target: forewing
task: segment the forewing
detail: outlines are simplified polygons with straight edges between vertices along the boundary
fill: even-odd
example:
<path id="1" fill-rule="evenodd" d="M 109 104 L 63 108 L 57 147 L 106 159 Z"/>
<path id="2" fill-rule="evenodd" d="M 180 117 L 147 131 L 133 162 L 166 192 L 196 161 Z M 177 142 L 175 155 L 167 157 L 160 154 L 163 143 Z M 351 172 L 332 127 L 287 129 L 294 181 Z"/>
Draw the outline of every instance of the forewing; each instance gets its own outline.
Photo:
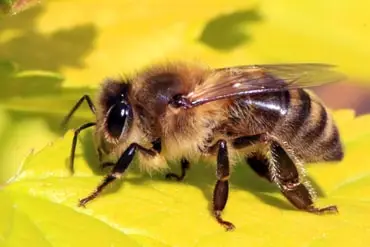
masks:
<path id="1" fill-rule="evenodd" d="M 334 66 L 326 64 L 309 64 L 270 64 L 232 67 L 215 69 L 204 82 L 199 85 L 190 93 L 186 97 L 192 106 L 203 104 L 212 101 L 237 96 L 252 94 L 273 92 L 291 89 L 302 88 L 316 86 L 334 82 L 344 79 L 342 74 L 333 70 Z"/>

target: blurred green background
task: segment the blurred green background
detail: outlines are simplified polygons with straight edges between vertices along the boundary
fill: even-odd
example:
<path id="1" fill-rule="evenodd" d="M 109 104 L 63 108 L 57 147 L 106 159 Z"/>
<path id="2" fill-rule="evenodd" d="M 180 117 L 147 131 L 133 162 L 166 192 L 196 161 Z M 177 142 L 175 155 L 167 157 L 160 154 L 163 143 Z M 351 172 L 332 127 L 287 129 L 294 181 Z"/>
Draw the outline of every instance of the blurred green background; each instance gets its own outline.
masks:
<path id="1" fill-rule="evenodd" d="M 93 94 L 100 81 L 106 77 L 134 71 L 148 64 L 166 59 L 198 60 L 214 66 L 225 66 L 258 63 L 299 62 L 321 62 L 335 64 L 351 77 L 350 81 L 336 85 L 331 85 L 318 89 L 318 93 L 333 108 L 355 108 L 360 114 L 370 110 L 370 94 L 368 89 L 370 46 L 370 27 L 368 11 L 370 5 L 369 1 L 317 1 L 296 1 L 292 0 L 256 1 L 235 0 L 229 1 L 168 1 L 164 0 L 118 1 L 56 1 L 49 0 L 15 15 L 1 17 L 0 26 L 0 138 L 0 184 L 12 176 L 31 149 L 36 151 L 62 133 L 57 126 L 64 115 L 78 98 L 85 93 Z M 85 107 L 78 113 L 72 127 L 92 117 Z"/>

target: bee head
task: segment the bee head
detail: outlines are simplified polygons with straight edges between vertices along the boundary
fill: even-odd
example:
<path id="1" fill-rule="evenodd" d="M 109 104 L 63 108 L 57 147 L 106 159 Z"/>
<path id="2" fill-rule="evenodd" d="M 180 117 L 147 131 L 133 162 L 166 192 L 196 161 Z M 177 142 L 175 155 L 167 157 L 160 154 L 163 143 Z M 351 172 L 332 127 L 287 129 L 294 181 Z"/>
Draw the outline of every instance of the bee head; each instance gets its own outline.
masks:
<path id="1" fill-rule="evenodd" d="M 102 91 L 100 95 L 100 104 L 102 108 L 103 121 L 102 126 L 107 137 L 112 140 L 116 142 L 126 137 L 129 131 L 132 124 L 133 117 L 133 113 L 131 105 L 128 98 L 128 94 L 130 89 L 129 83 L 123 81 L 113 80 L 107 80 L 103 85 Z"/>

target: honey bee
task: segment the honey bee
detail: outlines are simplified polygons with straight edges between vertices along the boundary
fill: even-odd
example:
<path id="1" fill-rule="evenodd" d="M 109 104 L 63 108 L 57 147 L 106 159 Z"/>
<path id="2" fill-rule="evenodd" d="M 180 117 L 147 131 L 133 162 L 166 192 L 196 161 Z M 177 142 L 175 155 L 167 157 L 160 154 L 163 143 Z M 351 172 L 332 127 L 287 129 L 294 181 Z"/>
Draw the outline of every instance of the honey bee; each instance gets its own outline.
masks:
<path id="1" fill-rule="evenodd" d="M 305 88 L 342 80 L 342 74 L 335 71 L 331 65 L 311 63 L 250 65 L 212 69 L 204 65 L 190 63 L 176 62 L 159 64 L 145 69 L 131 76 L 105 80 L 102 84 L 97 100 L 97 109 L 89 96 L 84 94 L 63 121 L 64 126 L 83 101 L 87 101 L 91 110 L 96 116 L 96 121 L 84 124 L 75 130 L 70 157 L 70 164 L 72 172 L 77 138 L 81 130 L 95 126 L 99 155 L 113 155 L 118 158 L 113 162 L 101 162 L 103 167 L 112 167 L 110 172 L 91 194 L 79 201 L 79 206 L 83 206 L 98 196 L 106 186 L 121 177 L 132 162 L 134 156 L 138 156 L 140 167 L 146 171 L 168 169 L 167 161 L 176 160 L 181 164 L 181 174 L 168 173 L 165 178 L 173 178 L 179 181 L 183 180 L 190 165 L 196 163 L 201 159 L 216 161 L 216 181 L 213 194 L 213 215 L 218 222 L 228 230 L 234 229 L 234 224 L 223 219 L 221 214 L 227 203 L 229 191 L 229 180 L 232 168 L 242 158 L 260 176 L 277 185 L 281 192 L 297 209 L 317 214 L 332 213 L 338 212 L 337 207 L 333 205 L 320 208 L 314 205 L 315 193 L 305 176 L 304 164 L 325 161 L 340 161 L 343 157 L 343 150 L 338 130 L 331 116 L 322 102 Z"/>

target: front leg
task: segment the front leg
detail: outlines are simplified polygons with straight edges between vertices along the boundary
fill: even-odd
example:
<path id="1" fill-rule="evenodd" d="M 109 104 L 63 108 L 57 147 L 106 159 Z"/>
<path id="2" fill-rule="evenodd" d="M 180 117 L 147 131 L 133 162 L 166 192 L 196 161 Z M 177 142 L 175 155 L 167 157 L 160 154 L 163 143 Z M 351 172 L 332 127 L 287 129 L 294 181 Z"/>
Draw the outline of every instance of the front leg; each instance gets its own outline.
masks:
<path id="1" fill-rule="evenodd" d="M 236 227 L 230 222 L 223 220 L 221 216 L 222 211 L 225 207 L 228 199 L 229 185 L 228 181 L 230 176 L 230 168 L 228 155 L 227 142 L 224 140 L 219 140 L 214 146 L 210 147 L 209 151 L 214 152 L 218 148 L 217 155 L 217 168 L 216 173 L 217 181 L 214 189 L 213 196 L 213 213 L 216 219 L 221 225 L 225 227 L 227 231 L 233 230 Z"/>
<path id="2" fill-rule="evenodd" d="M 151 149 L 155 151 L 157 155 L 161 153 L 161 139 L 159 138 L 155 140 L 150 144 L 152 144 L 152 148 Z M 104 169 L 108 167 L 112 167 L 116 165 L 114 162 L 105 162 L 101 164 L 101 169 Z M 99 161 L 102 162 L 103 150 L 105 149 L 98 148 Z"/>
<path id="3" fill-rule="evenodd" d="M 136 143 L 133 143 L 129 145 L 129 146 L 124 152 L 116 163 L 115 163 L 113 168 L 109 175 L 107 175 L 103 181 L 95 190 L 95 191 L 88 196 L 84 198 L 79 201 L 79 206 L 84 206 L 90 201 L 96 198 L 108 184 L 112 183 L 115 179 L 120 178 L 132 161 L 137 150 L 147 155 L 154 156 L 157 154 L 154 150 L 145 148 Z"/>
<path id="4" fill-rule="evenodd" d="M 75 130 L 70 153 L 70 160 L 69 166 L 71 174 L 75 173 L 74 172 L 74 164 L 75 154 L 77 143 L 78 136 L 82 130 L 84 130 L 91 127 L 96 126 L 96 123 L 94 122 L 90 122 L 82 125 Z"/>

